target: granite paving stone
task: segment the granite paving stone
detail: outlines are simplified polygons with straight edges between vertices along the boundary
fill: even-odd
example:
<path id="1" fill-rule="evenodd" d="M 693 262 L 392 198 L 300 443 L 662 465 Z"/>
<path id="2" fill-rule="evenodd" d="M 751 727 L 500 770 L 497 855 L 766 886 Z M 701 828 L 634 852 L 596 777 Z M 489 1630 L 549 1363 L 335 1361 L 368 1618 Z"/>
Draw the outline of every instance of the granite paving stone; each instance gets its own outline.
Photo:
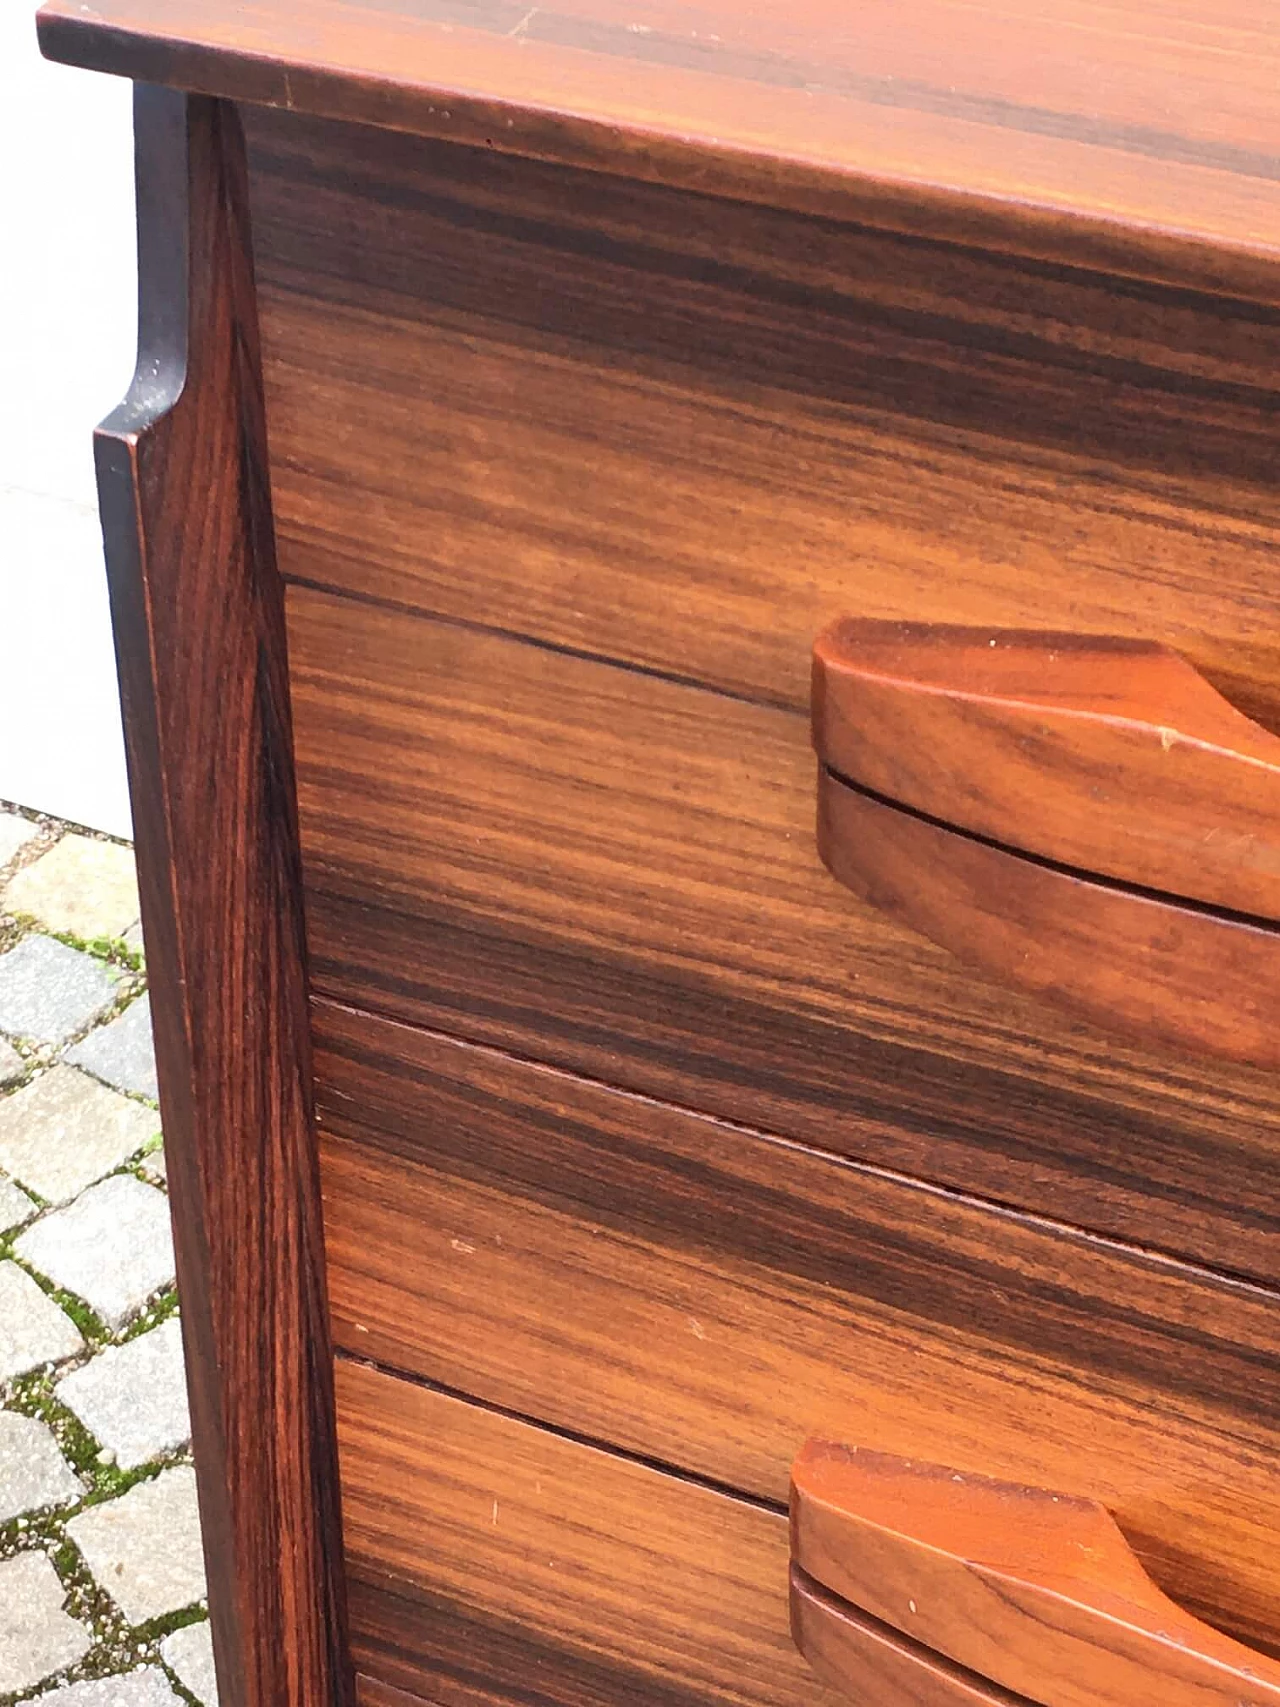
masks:
<path id="1" fill-rule="evenodd" d="M 0 1384 L 47 1363 L 57 1363 L 82 1351 L 85 1343 L 74 1323 L 16 1262 L 0 1262 Z"/>
<path id="2" fill-rule="evenodd" d="M 145 962 L 145 944 L 140 919 L 124 933 L 124 942 L 127 949 L 142 956 Z"/>
<path id="3" fill-rule="evenodd" d="M 115 1601 L 129 1624 L 135 1625 L 191 1605 L 206 1593 L 194 1470 L 184 1464 L 161 1472 L 156 1478 L 137 1484 L 120 1498 L 91 1507 L 69 1521 L 65 1529 L 97 1582 Z"/>
<path id="4" fill-rule="evenodd" d="M 90 1631 L 64 1611 L 65 1592 L 53 1566 L 44 1554 L 34 1550 L 0 1562 L 0 1695 L 26 1689 L 84 1657 L 91 1644 Z"/>
<path id="5" fill-rule="evenodd" d="M 19 1225 L 36 1211 L 37 1206 L 30 1197 L 9 1179 L 0 1175 L 0 1233 L 6 1232 Z"/>
<path id="6" fill-rule="evenodd" d="M 63 1457 L 53 1434 L 43 1422 L 16 1412 L 0 1410 L 0 1524 L 34 1510 L 76 1503 L 86 1490 Z"/>
<path id="7" fill-rule="evenodd" d="M 120 938 L 139 917 L 139 901 L 134 856 L 129 848 L 70 832 L 14 876 L 5 887 L 3 909 L 12 914 L 29 915 L 50 931 L 71 934 L 83 939 Z"/>
<path id="8" fill-rule="evenodd" d="M 72 1205 L 41 1217 L 20 1235 L 13 1245 L 17 1256 L 56 1285 L 84 1300 L 109 1327 L 117 1331 L 156 1291 L 173 1283 L 175 1268 L 167 1198 L 160 1191 L 129 1174 L 113 1176 L 89 1188 Z"/>
<path id="9" fill-rule="evenodd" d="M 63 1204 L 126 1160 L 156 1135 L 160 1119 L 154 1111 L 72 1068 L 60 1063 L 0 1103 L 0 1167 L 49 1203 Z"/>
<path id="10" fill-rule="evenodd" d="M 134 1002 L 117 1018 L 89 1035 L 66 1054 L 66 1061 L 81 1067 L 120 1090 L 157 1099 L 158 1091 L 151 1027 L 149 997 L 143 996 Z"/>
<path id="11" fill-rule="evenodd" d="M 63 1377 L 55 1393 L 105 1449 L 111 1450 L 120 1469 L 131 1469 L 185 1445 L 191 1436 L 184 1369 L 180 1322 L 176 1316 L 121 1346 L 104 1349 L 86 1364 Z"/>
<path id="12" fill-rule="evenodd" d="M 219 1707 L 210 1625 L 207 1620 L 181 1628 L 161 1643 L 162 1658 L 185 1688 L 205 1707 Z"/>
<path id="13" fill-rule="evenodd" d="M 132 1672 L 109 1677 L 87 1680 L 57 1688 L 38 1697 L 39 1707 L 185 1707 L 159 1668 L 147 1666 Z"/>
<path id="14" fill-rule="evenodd" d="M 13 859 L 23 846 L 39 833 L 40 827 L 16 814 L 0 810 L 0 866 L 5 866 Z"/>
<path id="15" fill-rule="evenodd" d="M 0 1087 L 10 1084 L 22 1076 L 26 1069 L 26 1063 L 13 1045 L 6 1040 L 0 1038 Z"/>
<path id="16" fill-rule="evenodd" d="M 101 962 L 50 937 L 36 934 L 26 937 L 0 958 L 0 1032 L 46 1044 L 59 1044 L 103 1014 L 115 1000 L 119 973 Z"/>

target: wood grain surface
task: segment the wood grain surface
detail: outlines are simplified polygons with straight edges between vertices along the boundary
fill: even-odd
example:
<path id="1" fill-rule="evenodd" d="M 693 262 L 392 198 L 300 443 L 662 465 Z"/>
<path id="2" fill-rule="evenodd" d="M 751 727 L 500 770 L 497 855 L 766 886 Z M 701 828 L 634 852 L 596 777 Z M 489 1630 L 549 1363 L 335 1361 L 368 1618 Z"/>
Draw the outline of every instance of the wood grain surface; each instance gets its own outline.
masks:
<path id="1" fill-rule="evenodd" d="M 1043 267 L 369 130 L 255 110 L 246 112 L 281 570 L 290 577 L 484 624 L 808 711 L 811 643 L 825 626 L 845 615 L 1060 629 L 1158 640 L 1177 648 L 1244 711 L 1280 728 L 1280 659 L 1272 566 L 1280 541 L 1280 496 L 1274 480 L 1280 317 L 1264 310 Z"/>
<path id="2" fill-rule="evenodd" d="M 828 769 L 887 800 L 1015 849 L 1135 886 L 1269 920 L 1280 920 L 1280 738 L 1240 714 L 1179 655 L 1153 642 L 1057 633 L 844 619 L 820 636 L 814 646 L 813 719 L 815 749 Z"/>
<path id="3" fill-rule="evenodd" d="M 1262 924 L 1104 883 L 963 833 L 852 787 L 825 770 L 819 776 L 818 846 L 831 872 L 865 903 L 937 942 L 987 979 L 1031 992 L 1051 1005 L 1079 1015 L 1103 1031 L 1150 1046 L 1198 1052 L 1273 1072 L 1280 1064 L 1280 1036 L 1274 1020 L 1280 1000 L 1280 930 Z"/>
<path id="4" fill-rule="evenodd" d="M 346 1352 L 782 1505 L 798 1448 L 815 1434 L 1097 1499 L 1112 1511 L 1158 1583 L 1196 1613 L 1261 1646 L 1279 1647 L 1273 1540 L 1280 1521 L 1280 1393 L 1275 1354 L 1276 1294 L 751 1132 L 320 1002 L 314 1011 L 330 1282 L 337 1344 Z"/>
<path id="5" fill-rule="evenodd" d="M 302 918 L 281 591 L 274 561 L 244 190 L 243 145 L 234 108 L 142 87 L 136 99 L 141 300 L 138 369 L 128 397 L 97 433 L 96 452 L 153 1003 L 152 1007 L 218 1683 L 222 1707 L 338 1707 L 349 1699 L 332 1415 L 332 1382 L 313 1119 Z"/>
<path id="6" fill-rule="evenodd" d="M 1033 0 L 1006 0 L 978 12 L 956 0 L 875 0 L 853 9 L 824 0 L 743 9 L 718 0 L 567 1 L 536 9 L 512 0 L 309 0 L 267 0 L 229 12 L 215 0 L 49 0 L 38 21 L 44 52 L 66 61 L 257 103 L 364 121 L 766 201 L 947 235 L 964 241 L 1275 297 L 1280 224 L 1280 127 L 1273 100 L 1280 32 L 1261 0 L 1153 6 L 1149 0 L 1077 1 L 1047 9 Z"/>
<path id="7" fill-rule="evenodd" d="M 405 1691 L 358 1672 L 356 1679 L 356 1698 L 361 1707 L 441 1707 L 441 1703 L 424 1701 L 422 1696 Z"/>
<path id="8" fill-rule="evenodd" d="M 1049 1707 L 1128 1707 L 1137 1701 L 1164 1702 L 1170 1707 L 1260 1707 L 1280 1701 L 1280 1663 L 1226 1637 L 1167 1599 L 1144 1572 L 1110 1514 L 1097 1503 L 1074 1496 L 816 1439 L 806 1442 L 793 1467 L 791 1499 L 792 1558 L 805 1574 L 853 1608 L 973 1673 Z M 848 1679 L 856 1694 L 857 1663 Z"/>
<path id="9" fill-rule="evenodd" d="M 307 902 L 315 986 L 328 996 L 545 1059 L 595 1077 L 1128 1238 L 1191 1254 L 1229 1269 L 1276 1277 L 1279 1111 L 1273 1077 L 1164 1051 L 1141 1051 L 977 978 L 948 955 L 859 902 L 822 867 L 814 843 L 815 768 L 806 717 L 505 639 L 295 587 L 287 595 Z"/>
<path id="10" fill-rule="evenodd" d="M 901 1707 L 908 1702 L 915 1707 L 1033 1707 L 1032 1703 L 970 1673 L 876 1621 L 856 1612 L 851 1606 L 828 1594 L 793 1564 L 791 1578 L 791 1626 L 797 1646 L 830 1689 L 869 1707 Z"/>
<path id="11" fill-rule="evenodd" d="M 360 1670 L 383 1684 L 453 1707 L 565 1703 L 578 1707 L 667 1707 L 730 1702 L 753 1707 L 835 1707 L 839 1699 L 818 1686 L 789 1639 L 787 1525 L 784 1514 L 569 1440 L 360 1364 L 338 1361 L 338 1409 L 344 1507 L 352 1583 L 353 1641 Z"/>

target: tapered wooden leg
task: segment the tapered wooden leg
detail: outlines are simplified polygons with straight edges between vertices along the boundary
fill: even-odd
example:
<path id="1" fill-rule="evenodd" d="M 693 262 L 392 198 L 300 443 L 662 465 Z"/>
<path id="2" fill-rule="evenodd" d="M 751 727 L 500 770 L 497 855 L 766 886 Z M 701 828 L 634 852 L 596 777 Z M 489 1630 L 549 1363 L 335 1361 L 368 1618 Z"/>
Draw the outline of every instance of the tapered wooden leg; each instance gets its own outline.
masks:
<path id="1" fill-rule="evenodd" d="M 128 397 L 97 433 L 96 449 L 149 961 L 166 996 L 154 1018 L 215 1649 L 223 1707 L 341 1707 L 352 1699 L 344 1622 L 332 1389 L 306 1006 L 306 975 L 281 589 L 276 569 L 264 444 L 252 266 L 238 113 L 228 104 L 140 86 L 136 98 L 141 313 L 138 368 Z"/>

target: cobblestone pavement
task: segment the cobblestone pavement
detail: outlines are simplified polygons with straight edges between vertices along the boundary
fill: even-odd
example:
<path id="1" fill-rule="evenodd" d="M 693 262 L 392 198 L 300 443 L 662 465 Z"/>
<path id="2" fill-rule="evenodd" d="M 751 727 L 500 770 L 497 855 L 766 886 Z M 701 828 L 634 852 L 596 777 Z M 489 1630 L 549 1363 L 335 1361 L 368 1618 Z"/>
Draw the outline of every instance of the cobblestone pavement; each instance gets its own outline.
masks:
<path id="1" fill-rule="evenodd" d="M 0 804 L 0 1707 L 30 1700 L 52 1707 L 216 1707 L 170 1231 L 133 857 L 130 848 Z"/>

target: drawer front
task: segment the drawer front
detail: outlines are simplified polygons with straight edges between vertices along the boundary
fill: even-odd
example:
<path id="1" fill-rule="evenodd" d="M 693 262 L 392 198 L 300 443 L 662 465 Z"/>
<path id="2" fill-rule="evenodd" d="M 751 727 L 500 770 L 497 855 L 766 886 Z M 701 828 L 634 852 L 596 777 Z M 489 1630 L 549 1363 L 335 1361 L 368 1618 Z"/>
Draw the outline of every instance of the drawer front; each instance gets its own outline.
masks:
<path id="1" fill-rule="evenodd" d="M 1280 645 L 1273 566 L 1280 525 L 1275 469 L 1280 312 L 1065 268 L 1054 268 L 402 136 L 257 109 L 246 112 L 276 521 L 284 574 L 397 604 L 509 628 L 546 640 L 803 709 L 812 637 L 841 614 L 1118 633 L 1174 644 L 1248 708 L 1280 715 Z"/>
<path id="2" fill-rule="evenodd" d="M 338 1361 L 339 1442 L 355 1660 L 368 1704 L 424 1699 L 440 1707 L 496 1707 L 500 1704 L 673 1707 L 736 1703 L 743 1707 L 836 1707 L 838 1698 L 819 1686 L 789 1640 L 787 1606 L 788 1538 L 784 1513 L 656 1470 L 364 1366 Z"/>
<path id="3" fill-rule="evenodd" d="M 316 987 L 341 1000 L 543 1058 L 587 1075 L 1104 1231 L 1265 1277 L 1276 1275 L 1279 1109 L 1272 1077 L 1133 1049 L 974 978 L 945 954 L 866 907 L 825 873 L 814 850 L 814 762 L 801 715 L 296 586 L 288 608 L 308 922 Z"/>
<path id="4" fill-rule="evenodd" d="M 1097 1499 L 1111 1509 L 1157 1581 L 1193 1611 L 1261 1645 L 1280 1646 L 1273 1539 L 1280 1526 L 1280 1382 L 1275 1355 L 1275 1298 L 1259 1289 L 959 1197 L 448 1039 L 319 1003 L 315 1015 L 328 1259 L 335 1336 L 341 1350 L 782 1506 L 792 1457 L 810 1434 Z"/>

